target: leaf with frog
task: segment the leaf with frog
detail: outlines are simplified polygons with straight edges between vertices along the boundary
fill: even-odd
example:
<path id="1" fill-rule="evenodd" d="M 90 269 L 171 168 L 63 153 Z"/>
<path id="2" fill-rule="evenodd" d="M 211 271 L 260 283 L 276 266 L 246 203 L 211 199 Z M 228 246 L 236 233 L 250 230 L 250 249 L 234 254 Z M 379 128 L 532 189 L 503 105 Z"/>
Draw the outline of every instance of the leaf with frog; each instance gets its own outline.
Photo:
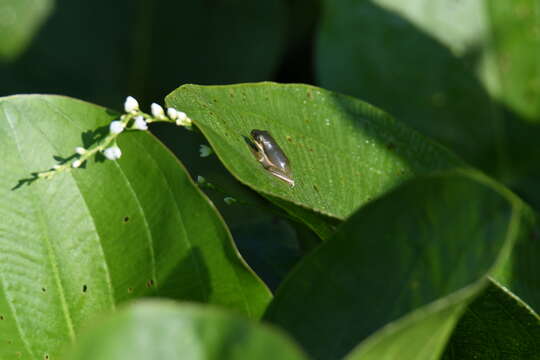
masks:
<path id="1" fill-rule="evenodd" d="M 206 86 L 184 85 L 165 98 L 167 105 L 181 109 L 187 113 L 205 136 L 227 169 L 240 181 L 262 194 L 296 218 L 304 222 L 325 239 L 331 234 L 333 226 L 350 215 L 355 209 L 384 194 L 399 184 L 418 175 L 444 169 L 466 166 L 456 156 L 390 117 L 382 111 L 359 100 L 312 86 L 292 84 L 258 83 L 226 86 Z M 266 131 L 288 159 L 293 187 L 275 177 L 260 164 L 245 140 L 253 130 Z"/>

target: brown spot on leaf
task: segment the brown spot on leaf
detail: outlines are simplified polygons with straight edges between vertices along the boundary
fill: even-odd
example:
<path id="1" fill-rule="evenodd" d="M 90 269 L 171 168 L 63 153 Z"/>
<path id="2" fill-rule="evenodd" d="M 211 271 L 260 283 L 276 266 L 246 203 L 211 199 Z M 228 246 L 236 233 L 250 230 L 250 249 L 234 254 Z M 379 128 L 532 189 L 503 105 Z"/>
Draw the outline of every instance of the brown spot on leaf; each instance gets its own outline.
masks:
<path id="1" fill-rule="evenodd" d="M 147 281 L 146 286 L 149 288 L 153 286 L 154 285 L 154 281 L 155 280 L 151 279 Z"/>

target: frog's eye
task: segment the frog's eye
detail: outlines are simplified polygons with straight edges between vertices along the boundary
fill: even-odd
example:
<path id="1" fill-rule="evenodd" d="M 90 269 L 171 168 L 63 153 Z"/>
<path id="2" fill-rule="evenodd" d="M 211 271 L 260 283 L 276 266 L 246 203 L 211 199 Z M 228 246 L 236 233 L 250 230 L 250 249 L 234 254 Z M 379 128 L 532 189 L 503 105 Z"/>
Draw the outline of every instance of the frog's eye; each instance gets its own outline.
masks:
<path id="1" fill-rule="evenodd" d="M 260 130 L 255 130 L 255 129 L 251 131 L 250 134 L 255 141 L 257 142 L 261 142 L 264 140 L 265 136 L 265 134 L 268 134 L 268 132 Z"/>

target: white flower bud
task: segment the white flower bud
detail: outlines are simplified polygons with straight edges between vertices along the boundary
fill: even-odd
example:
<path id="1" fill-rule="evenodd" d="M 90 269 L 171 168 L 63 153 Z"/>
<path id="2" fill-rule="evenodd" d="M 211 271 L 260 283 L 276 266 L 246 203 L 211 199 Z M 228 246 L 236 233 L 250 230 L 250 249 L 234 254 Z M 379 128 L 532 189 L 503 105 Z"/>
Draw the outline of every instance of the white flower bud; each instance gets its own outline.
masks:
<path id="1" fill-rule="evenodd" d="M 75 150 L 76 153 L 80 155 L 84 155 L 86 153 L 86 149 L 82 147 L 76 147 Z"/>
<path id="2" fill-rule="evenodd" d="M 192 125 L 192 120 L 183 112 L 178 112 L 178 116 L 176 120 L 176 125 L 185 127 L 190 128 Z"/>
<path id="3" fill-rule="evenodd" d="M 131 96 L 128 96 L 125 101 L 124 106 L 124 108 L 125 112 L 130 113 L 139 110 L 139 105 L 136 99 Z"/>
<path id="4" fill-rule="evenodd" d="M 80 160 L 76 160 L 70 165 L 74 168 L 78 168 L 81 164 L 81 161 Z"/>
<path id="5" fill-rule="evenodd" d="M 235 198 L 231 197 L 226 197 L 225 196 L 224 201 L 227 205 L 230 205 L 238 201 Z"/>
<path id="6" fill-rule="evenodd" d="M 176 110 L 177 118 L 177 119 L 182 120 L 182 121 L 187 119 L 187 116 L 184 112 Z"/>
<path id="7" fill-rule="evenodd" d="M 134 122 L 132 127 L 135 129 L 144 131 L 145 130 L 149 129 L 148 128 L 147 124 L 143 116 L 137 116 L 136 118 L 135 116 Z"/>
<path id="8" fill-rule="evenodd" d="M 154 117 L 159 119 L 163 119 L 165 117 L 163 108 L 160 105 L 156 103 L 152 103 L 151 106 L 151 112 Z"/>
<path id="9" fill-rule="evenodd" d="M 111 160 L 115 160 L 120 158 L 122 154 L 122 153 L 119 147 L 115 145 L 113 146 L 108 148 L 103 151 L 104 156 L 108 159 Z"/>
<path id="10" fill-rule="evenodd" d="M 199 149 L 200 155 L 200 157 L 207 157 L 213 153 L 213 151 L 209 146 L 202 144 Z"/>
<path id="11" fill-rule="evenodd" d="M 178 116 L 178 111 L 174 108 L 168 108 L 167 110 L 167 114 L 171 120 L 176 120 Z"/>
<path id="12" fill-rule="evenodd" d="M 111 122 L 109 127 L 110 133 L 114 134 L 118 134 L 121 133 L 124 129 L 125 128 L 125 124 L 121 121 L 116 120 Z"/>
<path id="13" fill-rule="evenodd" d="M 198 175 L 197 178 L 197 182 L 198 184 L 202 184 L 206 183 L 206 179 L 202 176 Z"/>

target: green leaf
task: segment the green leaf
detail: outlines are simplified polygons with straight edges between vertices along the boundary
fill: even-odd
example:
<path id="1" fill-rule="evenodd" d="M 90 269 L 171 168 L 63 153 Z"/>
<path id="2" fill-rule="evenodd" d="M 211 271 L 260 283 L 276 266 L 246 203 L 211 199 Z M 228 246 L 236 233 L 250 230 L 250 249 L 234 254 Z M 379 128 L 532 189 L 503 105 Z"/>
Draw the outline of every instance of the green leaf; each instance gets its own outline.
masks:
<path id="1" fill-rule="evenodd" d="M 0 357 L 12 358 L 17 351 L 32 359 L 42 359 L 45 354 L 55 354 L 62 343 L 74 338 L 79 328 L 95 314 L 114 308 L 117 303 L 141 296 L 160 296 L 220 304 L 255 318 L 261 314 L 270 298 L 269 292 L 241 259 L 223 222 L 213 206 L 194 184 L 181 164 L 153 137 L 143 131 L 122 135 L 117 142 L 124 154 L 119 161 L 104 161 L 102 157 L 90 162 L 87 167 L 60 174 L 52 179 L 16 184 L 33 171 L 45 169 L 54 163 L 53 156 L 68 157 L 76 146 L 89 146 L 91 141 L 108 131 L 107 124 L 118 115 L 106 109 L 69 98 L 50 96 L 14 96 L 0 99 L 0 153 L 5 154 L 0 169 L 0 342 L 5 345 L 0 348 Z"/>
<path id="2" fill-rule="evenodd" d="M 267 221 L 260 221 L 240 227 L 234 233 L 234 238 L 237 245 L 242 254 L 255 271 L 266 283 L 274 291 L 303 254 L 298 243 L 297 233 L 284 221 L 280 221 L 275 218 Z"/>
<path id="3" fill-rule="evenodd" d="M 442 359 L 448 360 L 459 359 L 507 359 L 511 360 L 534 359 L 540 357 L 540 318 L 529 307 L 513 294 L 496 283 L 490 282 L 489 286 L 484 291 L 469 307 L 460 320 L 452 336 Z"/>
<path id="4" fill-rule="evenodd" d="M 534 10 L 538 5 L 536 0 L 504 1 L 468 1 L 422 0 L 418 1 L 382 0 L 365 1 L 347 0 L 325 0 L 317 43 L 317 75 L 320 84 L 325 87 L 359 97 L 387 111 L 434 139 L 451 148 L 464 159 L 496 177 L 516 191 L 537 208 L 540 208 L 540 193 L 536 185 L 540 180 L 540 174 L 536 160 L 540 154 L 537 140 L 540 136 L 540 106 L 538 100 L 540 93 L 540 38 L 537 33 L 540 13 Z"/>
<path id="5" fill-rule="evenodd" d="M 330 232 L 319 227 L 328 228 L 351 214 L 356 208 L 381 195 L 411 177 L 436 170 L 464 166 L 455 156 L 394 120 L 381 111 L 358 100 L 311 86 L 301 85 L 283 85 L 272 83 L 260 83 L 228 86 L 206 86 L 184 85 L 169 95 L 165 103 L 186 112 L 205 136 L 225 166 L 238 180 L 264 195 L 300 220 L 304 221 L 324 238 Z M 273 176 L 257 162 L 245 140 L 253 129 L 268 130 L 289 158 L 296 186 L 292 187 Z"/>
<path id="6" fill-rule="evenodd" d="M 3 0 L 0 6 L 0 37 L 0 60 L 12 60 L 18 56 L 29 44 L 38 30 L 49 15 L 54 5 L 54 0 Z"/>
<path id="7" fill-rule="evenodd" d="M 540 123 L 540 104 L 538 100 L 540 96 L 540 45 L 539 27 L 540 15 L 538 11 L 538 2 L 534 0 L 525 0 L 506 2 L 484 1 L 487 13 L 491 23 L 493 47 L 491 54 L 494 59 L 492 60 L 497 66 L 492 67 L 490 75 L 499 77 L 499 86 L 494 92 L 498 99 L 519 116 L 522 120 Z"/>
<path id="8" fill-rule="evenodd" d="M 519 262 L 519 258 L 512 258 L 509 254 L 519 235 L 524 215 L 522 203 L 506 191 L 474 172 L 458 172 L 416 179 L 360 209 L 343 224 L 332 238 L 304 257 L 278 290 L 264 318 L 286 329 L 314 358 L 333 359 L 341 357 L 361 343 L 350 358 L 359 359 L 434 359 L 442 352 L 453 327 L 467 304 L 485 285 L 485 276 L 508 262 Z M 521 280 L 535 287 L 533 276 Z"/>
<path id="9" fill-rule="evenodd" d="M 113 359 L 117 360 L 178 359 L 218 359 L 222 360 L 245 359 L 281 359 L 286 360 L 305 359 L 305 357 L 296 345 L 282 333 L 265 325 L 260 325 L 211 307 L 188 304 L 178 304 L 162 301 L 144 301 L 129 306 L 88 331 L 79 341 L 76 348 L 67 359 L 76 360 Z"/>

